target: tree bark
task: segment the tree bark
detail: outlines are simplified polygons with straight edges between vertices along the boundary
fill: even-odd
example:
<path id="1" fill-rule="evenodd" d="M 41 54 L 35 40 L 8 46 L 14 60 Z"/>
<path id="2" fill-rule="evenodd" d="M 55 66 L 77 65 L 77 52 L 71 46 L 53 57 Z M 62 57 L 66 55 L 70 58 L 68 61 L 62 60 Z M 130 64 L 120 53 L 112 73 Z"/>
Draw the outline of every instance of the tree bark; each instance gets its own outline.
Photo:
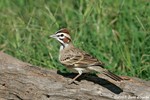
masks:
<path id="1" fill-rule="evenodd" d="M 150 86 L 149 81 L 145 81 L 137 78 L 124 77 L 122 77 L 127 79 L 121 82 L 116 82 L 100 74 L 98 75 L 82 75 L 78 80 L 77 84 L 73 84 L 69 85 L 68 82 L 77 74 L 73 74 L 67 73 L 69 74 L 62 73 L 58 71 L 31 65 L 32 64 L 25 63 L 2 52 L 0 52 L 0 100 L 111 100 L 109 99 L 126 100 L 128 99 L 133 100 L 150 100 Z"/>

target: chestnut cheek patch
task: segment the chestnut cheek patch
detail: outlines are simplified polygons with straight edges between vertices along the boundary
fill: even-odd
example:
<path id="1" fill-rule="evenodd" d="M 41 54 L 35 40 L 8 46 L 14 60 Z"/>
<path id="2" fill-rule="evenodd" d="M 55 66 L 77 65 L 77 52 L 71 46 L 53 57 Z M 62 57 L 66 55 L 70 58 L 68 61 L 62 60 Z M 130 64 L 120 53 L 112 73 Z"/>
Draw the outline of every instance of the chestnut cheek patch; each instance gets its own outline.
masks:
<path id="1" fill-rule="evenodd" d="M 66 37 L 63 39 L 64 44 L 65 43 L 69 43 L 70 41 L 70 39 Z"/>

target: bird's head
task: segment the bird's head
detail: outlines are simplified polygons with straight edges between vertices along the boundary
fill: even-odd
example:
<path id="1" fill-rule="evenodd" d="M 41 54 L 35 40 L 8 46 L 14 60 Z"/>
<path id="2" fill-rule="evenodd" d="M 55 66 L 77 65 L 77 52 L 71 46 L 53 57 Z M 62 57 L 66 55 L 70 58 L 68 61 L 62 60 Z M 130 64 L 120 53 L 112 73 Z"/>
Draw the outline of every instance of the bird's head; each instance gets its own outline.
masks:
<path id="1" fill-rule="evenodd" d="M 71 37 L 69 32 L 68 29 L 64 28 L 59 30 L 54 34 L 49 36 L 52 38 L 54 38 L 59 41 L 62 45 L 69 44 L 71 41 Z"/>

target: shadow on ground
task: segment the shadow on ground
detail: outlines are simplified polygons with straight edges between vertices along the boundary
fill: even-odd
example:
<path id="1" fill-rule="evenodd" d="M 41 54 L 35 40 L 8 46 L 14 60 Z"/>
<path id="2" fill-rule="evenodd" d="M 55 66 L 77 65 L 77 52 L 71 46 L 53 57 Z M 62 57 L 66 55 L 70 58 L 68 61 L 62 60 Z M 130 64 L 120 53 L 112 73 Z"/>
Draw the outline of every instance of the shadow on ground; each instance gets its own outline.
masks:
<path id="1" fill-rule="evenodd" d="M 99 77 L 95 74 L 83 74 L 76 80 L 78 81 L 85 80 L 93 82 L 96 84 L 98 84 L 106 88 L 112 92 L 116 94 L 121 94 L 119 93 L 123 92 L 123 90 L 114 84 L 110 82 L 109 81 Z M 72 78 L 72 79 L 78 74 L 74 73 L 63 73 L 59 71 L 57 71 L 57 74 L 59 74 L 67 78 Z"/>

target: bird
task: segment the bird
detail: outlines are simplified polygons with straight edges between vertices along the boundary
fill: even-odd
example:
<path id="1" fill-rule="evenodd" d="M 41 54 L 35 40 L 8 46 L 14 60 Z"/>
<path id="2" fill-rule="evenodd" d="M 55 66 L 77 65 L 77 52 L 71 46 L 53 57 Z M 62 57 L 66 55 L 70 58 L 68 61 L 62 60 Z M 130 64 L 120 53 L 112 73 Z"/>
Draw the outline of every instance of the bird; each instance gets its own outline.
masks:
<path id="1" fill-rule="evenodd" d="M 120 81 L 124 80 L 120 77 L 114 74 L 105 68 L 104 69 L 105 65 L 102 61 L 101 61 L 97 59 L 97 58 L 82 50 L 78 48 L 73 45 L 72 40 L 70 33 L 70 32 L 67 28 L 63 28 L 59 30 L 52 35 L 50 35 L 50 37 L 56 39 L 61 45 L 60 44 L 59 56 L 59 60 L 61 64 L 67 67 L 70 71 L 74 73 L 78 73 L 72 80 L 70 83 L 70 84 L 75 82 L 77 78 L 78 78 L 84 73 L 99 72 L 104 75 L 116 81 Z"/>

